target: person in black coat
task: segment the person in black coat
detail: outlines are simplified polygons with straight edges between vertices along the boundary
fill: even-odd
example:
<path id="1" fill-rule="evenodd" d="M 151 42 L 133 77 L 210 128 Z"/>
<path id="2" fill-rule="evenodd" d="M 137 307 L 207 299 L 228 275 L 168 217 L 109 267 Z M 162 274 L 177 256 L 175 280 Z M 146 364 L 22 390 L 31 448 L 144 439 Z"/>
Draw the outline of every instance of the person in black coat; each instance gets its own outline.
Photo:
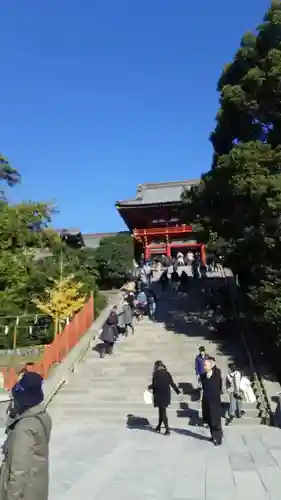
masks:
<path id="1" fill-rule="evenodd" d="M 111 312 L 104 325 L 100 337 L 103 343 L 101 347 L 100 353 L 100 357 L 103 358 L 106 353 L 112 356 L 114 344 L 118 336 L 118 317 L 115 307 Z"/>
<path id="2" fill-rule="evenodd" d="M 216 359 L 213 357 L 209 356 L 209 358 L 211 362 L 212 366 L 212 370 L 214 370 L 220 378 L 221 382 L 221 387 L 220 391 L 222 392 L 222 380 L 221 371 L 216 364 Z"/>
<path id="3" fill-rule="evenodd" d="M 223 436 L 222 431 L 221 419 L 222 413 L 221 401 L 222 379 L 220 370 L 214 365 L 213 358 L 207 357 L 204 363 L 205 374 L 202 377 L 202 390 L 203 388 L 202 405 L 203 420 L 209 427 L 212 440 L 216 446 L 221 445 Z"/>
<path id="4" fill-rule="evenodd" d="M 164 424 L 165 428 L 165 435 L 170 435 L 167 413 L 166 411 L 171 402 L 171 392 L 170 388 L 171 386 L 178 395 L 181 393 L 178 387 L 173 380 L 171 375 L 162 361 L 159 360 L 155 362 L 152 380 L 152 384 L 147 388 L 153 391 L 154 407 L 157 407 L 159 412 L 159 419 L 158 424 L 156 428 L 156 432 L 160 433 L 162 424 Z"/>

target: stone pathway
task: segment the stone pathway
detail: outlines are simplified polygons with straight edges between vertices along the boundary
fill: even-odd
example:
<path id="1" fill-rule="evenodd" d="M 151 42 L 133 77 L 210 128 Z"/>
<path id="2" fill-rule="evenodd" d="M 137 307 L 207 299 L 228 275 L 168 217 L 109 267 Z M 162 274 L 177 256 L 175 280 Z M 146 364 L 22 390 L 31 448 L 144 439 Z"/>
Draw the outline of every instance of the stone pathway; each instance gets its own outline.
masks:
<path id="1" fill-rule="evenodd" d="M 204 344 L 211 355 L 216 355 L 218 366 L 226 373 L 229 354 L 239 355 L 239 344 L 216 338 L 213 332 L 213 319 L 204 310 L 204 299 L 200 289 L 201 285 L 198 281 L 186 296 L 165 295 L 159 303 L 158 321 L 152 324 L 147 318 L 137 326 L 135 335 L 118 342 L 113 356 L 100 360 L 96 351 L 89 352 L 78 368 L 52 402 L 49 409 L 53 419 L 54 428 L 51 447 L 51 481 L 50 500 L 96 500 L 169 500 L 248 500 L 250 495 L 254 500 L 280 499 L 281 483 L 281 433 L 279 429 L 259 427 L 255 408 L 246 408 L 247 415 L 242 424 L 225 429 L 225 438 L 222 446 L 216 449 L 208 439 L 209 435 L 207 430 L 197 425 L 200 421 L 200 404 L 195 392 L 194 357 L 199 344 Z M 153 429 L 157 422 L 156 409 L 143 404 L 143 391 L 150 382 L 153 364 L 156 359 L 162 359 L 184 391 L 187 404 L 180 403 L 177 396 L 173 394 L 173 402 L 169 410 L 169 420 L 173 431 L 170 437 L 154 434 Z"/>
<path id="2" fill-rule="evenodd" d="M 98 429 L 89 425 L 77 424 L 56 424 L 53 431 L 51 461 L 51 483 L 50 500 L 112 500 L 220 500 L 247 500 L 251 497 L 255 500 L 280 500 L 281 482 L 281 432 L 274 428 L 240 428 L 227 429 L 223 446 L 217 449 L 206 439 L 207 431 L 203 429 L 186 428 L 183 432 L 173 432 L 170 437 L 160 436 L 145 430 L 109 429 Z"/>

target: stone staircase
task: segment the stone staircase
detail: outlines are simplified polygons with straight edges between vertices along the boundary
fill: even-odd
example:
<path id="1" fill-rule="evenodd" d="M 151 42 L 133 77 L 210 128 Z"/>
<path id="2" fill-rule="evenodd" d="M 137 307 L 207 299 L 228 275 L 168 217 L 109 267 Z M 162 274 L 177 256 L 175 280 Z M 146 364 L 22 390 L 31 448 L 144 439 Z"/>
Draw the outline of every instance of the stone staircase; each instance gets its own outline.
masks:
<path id="1" fill-rule="evenodd" d="M 205 299 L 202 290 L 202 285 L 200 281 L 191 283 L 187 294 L 174 295 L 170 293 L 162 294 L 157 290 L 158 300 L 157 322 L 152 322 L 147 318 L 136 325 L 136 333 L 127 338 L 121 337 L 116 344 L 114 354 L 101 360 L 95 349 L 89 352 L 51 403 L 49 409 L 54 422 L 69 422 L 78 420 L 83 426 L 88 424 L 97 428 L 109 428 L 142 427 L 149 424 L 155 426 L 157 422 L 157 411 L 151 406 L 144 405 L 143 393 L 150 382 L 154 362 L 158 359 L 163 360 L 176 382 L 182 388 L 186 402 L 182 403 L 177 395 L 173 393 L 171 405 L 168 410 L 170 427 L 179 429 L 192 425 L 200 425 L 201 406 L 196 389 L 196 380 L 194 372 L 194 359 L 199 345 L 204 345 L 208 353 L 216 357 L 218 365 L 225 379 L 229 357 L 244 359 L 237 342 L 227 341 L 227 334 L 223 344 L 214 332 L 214 318 L 204 308 Z M 245 415 L 241 420 L 237 420 L 231 425 L 260 425 L 257 409 L 255 405 L 244 405 Z M 219 276 L 214 276 L 214 284 L 219 280 Z M 223 401 L 227 403 L 227 395 L 223 395 Z"/>

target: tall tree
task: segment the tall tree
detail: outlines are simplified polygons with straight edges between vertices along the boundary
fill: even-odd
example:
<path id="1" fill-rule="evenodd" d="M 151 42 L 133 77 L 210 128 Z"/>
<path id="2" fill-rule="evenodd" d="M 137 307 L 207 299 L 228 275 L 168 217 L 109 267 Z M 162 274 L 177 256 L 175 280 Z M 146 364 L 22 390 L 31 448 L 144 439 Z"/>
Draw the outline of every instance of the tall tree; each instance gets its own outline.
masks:
<path id="1" fill-rule="evenodd" d="M 38 320 L 34 323 L 37 313 L 41 312 L 38 304 L 40 299 L 53 284 L 54 280 L 60 279 L 61 271 L 61 264 L 63 264 L 63 277 L 74 275 L 74 283 L 80 283 L 81 291 L 81 297 L 88 297 L 90 292 L 94 292 L 95 300 L 95 310 L 98 314 L 105 304 L 104 298 L 98 292 L 96 281 L 98 275 L 95 257 L 95 251 L 90 249 L 76 249 L 68 248 L 61 240 L 60 235 L 53 231 L 49 227 L 53 210 L 48 204 L 40 203 L 24 203 L 16 205 L 10 205 L 2 200 L 0 204 L 0 346 L 12 347 L 13 341 L 13 333 L 17 320 L 17 316 L 21 317 L 19 326 L 17 330 L 17 342 L 18 346 L 49 341 L 51 330 L 48 318 L 40 318 L 40 326 Z M 49 250 L 49 256 L 45 256 L 45 249 Z M 70 291 L 64 297 L 69 298 Z M 80 306 L 80 301 L 73 301 Z M 5 326 L 9 329 L 7 335 Z"/>
<path id="2" fill-rule="evenodd" d="M 238 273 L 242 284 L 254 300 L 263 318 L 273 318 L 275 311 L 279 318 L 279 308 L 274 308 L 274 289 L 270 284 L 279 283 L 281 264 L 281 224 L 281 150 L 280 146 L 281 128 L 281 5 L 279 1 L 274 1 L 265 16 L 264 21 L 257 29 L 256 33 L 248 33 L 243 36 L 240 46 L 231 63 L 226 65 L 218 82 L 218 90 L 220 94 L 220 107 L 216 119 L 216 126 L 211 136 L 214 151 L 212 169 L 202 176 L 201 184 L 185 196 L 188 214 L 195 222 L 199 222 L 212 237 L 220 238 L 220 243 L 234 272 Z"/>
<path id="3" fill-rule="evenodd" d="M 19 182 L 20 180 L 20 175 L 18 171 L 14 168 L 12 167 L 8 161 L 4 156 L 0 154 L 0 181 L 5 181 L 9 186 L 13 186 Z M 3 199 L 4 194 L 4 190 L 1 190 L 0 194 Z"/>
<path id="4" fill-rule="evenodd" d="M 99 273 L 99 282 L 106 286 L 118 287 L 123 285 L 126 279 L 127 274 L 132 271 L 134 254 L 134 247 L 132 238 L 130 234 L 121 233 L 115 236 L 103 238 L 100 242 L 100 246 L 97 248 L 96 255 L 97 269 Z"/>

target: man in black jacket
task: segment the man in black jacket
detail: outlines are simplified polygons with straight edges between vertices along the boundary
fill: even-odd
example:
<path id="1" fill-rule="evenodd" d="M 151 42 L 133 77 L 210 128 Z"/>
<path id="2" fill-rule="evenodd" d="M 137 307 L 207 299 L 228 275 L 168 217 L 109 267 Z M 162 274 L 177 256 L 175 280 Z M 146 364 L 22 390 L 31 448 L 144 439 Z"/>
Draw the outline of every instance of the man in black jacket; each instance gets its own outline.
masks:
<path id="1" fill-rule="evenodd" d="M 210 356 L 209 357 L 210 362 L 211 360 L 212 370 L 213 370 L 217 373 L 220 378 L 221 382 L 221 385 L 220 392 L 222 392 L 222 379 L 220 367 L 219 369 L 216 363 L 216 359 L 214 357 Z"/>
<path id="2" fill-rule="evenodd" d="M 221 418 L 222 414 L 221 401 L 222 381 L 221 372 L 214 363 L 214 358 L 208 356 L 204 361 L 204 365 L 205 373 L 202 377 L 202 387 L 203 391 L 202 402 L 202 406 L 203 420 L 209 427 L 211 435 L 211 439 L 216 446 L 222 445 L 222 439 L 223 435 L 222 431 Z"/>

